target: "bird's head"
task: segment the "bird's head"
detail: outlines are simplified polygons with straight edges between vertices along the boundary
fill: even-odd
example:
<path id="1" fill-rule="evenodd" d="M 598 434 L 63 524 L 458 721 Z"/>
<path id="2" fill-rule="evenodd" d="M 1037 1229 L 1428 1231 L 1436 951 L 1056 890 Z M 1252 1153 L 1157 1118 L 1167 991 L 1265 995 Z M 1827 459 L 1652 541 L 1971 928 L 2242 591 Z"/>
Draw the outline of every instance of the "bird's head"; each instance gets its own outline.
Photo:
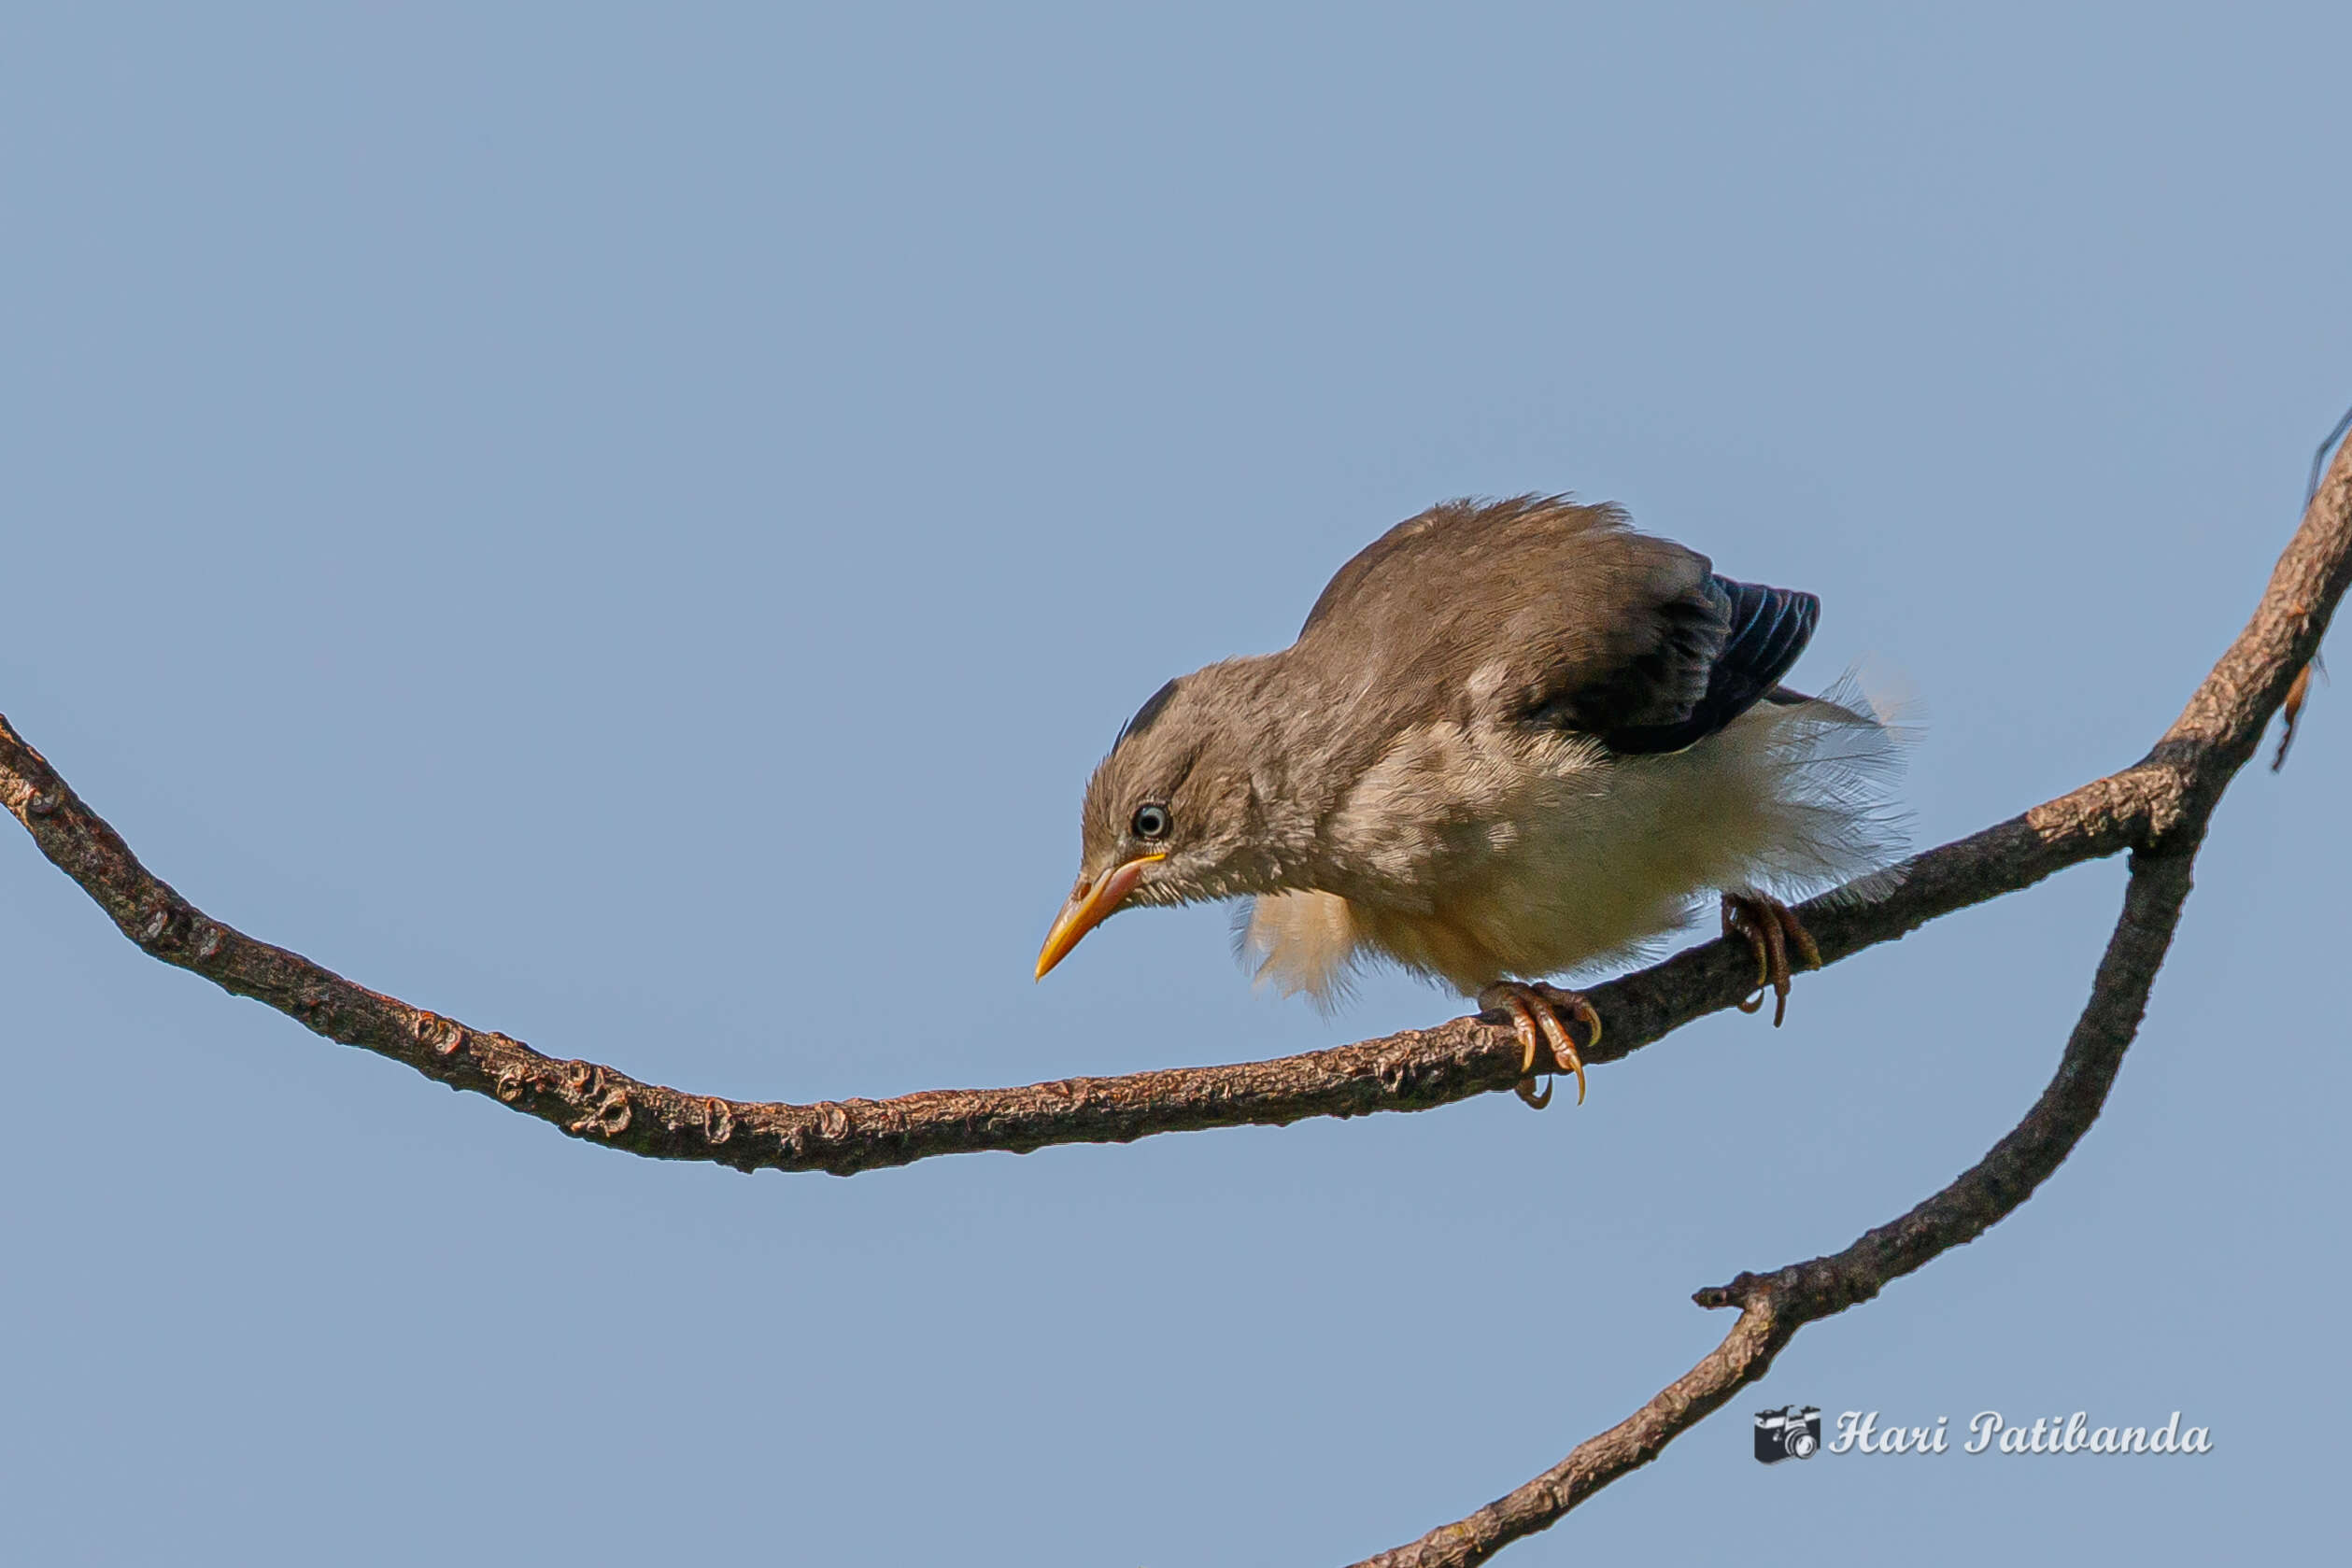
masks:
<path id="1" fill-rule="evenodd" d="M 1147 700 L 1123 730 L 1087 784 L 1082 810 L 1080 874 L 1040 954 L 1035 973 L 1041 980 L 1094 926 L 1130 904 L 1172 905 L 1273 890 L 1251 758 L 1259 725 L 1251 660 L 1235 660 L 1171 681 Z"/>

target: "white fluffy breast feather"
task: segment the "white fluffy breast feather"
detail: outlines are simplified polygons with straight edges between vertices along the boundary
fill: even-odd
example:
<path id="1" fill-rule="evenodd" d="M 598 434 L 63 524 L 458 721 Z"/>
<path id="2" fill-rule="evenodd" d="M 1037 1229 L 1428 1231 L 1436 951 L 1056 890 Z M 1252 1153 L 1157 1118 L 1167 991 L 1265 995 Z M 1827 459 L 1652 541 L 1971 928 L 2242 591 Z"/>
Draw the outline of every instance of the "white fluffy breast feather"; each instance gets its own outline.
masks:
<path id="1" fill-rule="evenodd" d="M 1709 892 L 1757 891 L 1792 898 L 1891 868 L 1904 849 L 1900 820 L 1887 806 L 1898 738 L 1844 685 L 1826 698 L 1788 705 L 1760 703 L 1716 735 L 1675 755 L 1612 757 L 1588 739 L 1503 725 L 1433 725 L 1405 734 L 1353 788 L 1323 827 L 1318 886 L 1257 897 L 1242 937 L 1260 981 L 1329 1003 L 1359 961 L 1384 958 L 1472 994 L 1503 977 L 1537 978 L 1627 960 L 1687 924 Z M 1894 885 L 1887 874 L 1856 886 L 1862 897 Z"/>

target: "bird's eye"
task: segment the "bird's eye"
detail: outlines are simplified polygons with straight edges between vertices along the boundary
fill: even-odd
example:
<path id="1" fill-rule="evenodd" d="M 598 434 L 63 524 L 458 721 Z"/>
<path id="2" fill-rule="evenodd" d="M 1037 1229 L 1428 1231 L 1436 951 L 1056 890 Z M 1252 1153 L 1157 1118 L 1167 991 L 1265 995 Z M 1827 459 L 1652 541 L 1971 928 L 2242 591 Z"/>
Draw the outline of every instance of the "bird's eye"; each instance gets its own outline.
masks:
<path id="1" fill-rule="evenodd" d="M 1148 803 L 1138 808 L 1131 821 L 1131 829 L 1136 838 L 1147 841 L 1156 841 L 1166 838 L 1172 826 L 1172 819 L 1166 806 L 1155 803 Z"/>

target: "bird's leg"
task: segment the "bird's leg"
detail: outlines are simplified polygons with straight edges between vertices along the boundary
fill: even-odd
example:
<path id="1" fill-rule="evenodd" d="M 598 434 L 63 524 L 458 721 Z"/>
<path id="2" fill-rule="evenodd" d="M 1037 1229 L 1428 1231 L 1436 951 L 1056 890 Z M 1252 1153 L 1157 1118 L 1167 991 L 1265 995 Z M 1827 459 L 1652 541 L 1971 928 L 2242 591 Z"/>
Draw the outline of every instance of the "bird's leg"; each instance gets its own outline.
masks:
<path id="1" fill-rule="evenodd" d="M 1744 938 L 1758 959 L 1759 978 L 1752 995 L 1736 1004 L 1743 1011 L 1753 1012 L 1761 1009 L 1765 989 L 1775 994 L 1775 1027 L 1782 1024 L 1793 969 L 1821 968 L 1821 960 L 1817 945 L 1792 910 L 1778 899 L 1757 893 L 1726 894 L 1721 900 L 1722 931 L 1727 938 L 1736 934 Z"/>
<path id="2" fill-rule="evenodd" d="M 1603 1028 L 1597 1012 L 1582 994 L 1549 986 L 1504 981 L 1482 990 L 1477 997 L 1481 1010 L 1505 1011 L 1510 1016 L 1523 1053 L 1522 1077 L 1514 1091 L 1532 1109 L 1542 1109 L 1551 1102 L 1552 1088 L 1548 1082 L 1538 1094 L 1535 1083 L 1540 1059 L 1548 1052 L 1556 1069 L 1573 1072 L 1579 1082 L 1578 1104 L 1582 1104 L 1586 1090 L 1585 1068 L 1573 1037 L 1557 1011 L 1563 1007 L 1574 1013 L 1588 1031 L 1587 1047 L 1597 1044 Z"/>
<path id="3" fill-rule="evenodd" d="M 1736 1004 L 1741 1011 L 1752 1013 L 1761 1008 L 1766 986 L 1779 990 L 1786 984 L 1780 978 L 1787 968 L 1785 934 L 1766 906 L 1750 905 L 1727 894 L 1722 900 L 1721 911 L 1724 936 L 1742 935 L 1755 953 L 1759 965 L 1759 980 L 1753 991 Z"/>

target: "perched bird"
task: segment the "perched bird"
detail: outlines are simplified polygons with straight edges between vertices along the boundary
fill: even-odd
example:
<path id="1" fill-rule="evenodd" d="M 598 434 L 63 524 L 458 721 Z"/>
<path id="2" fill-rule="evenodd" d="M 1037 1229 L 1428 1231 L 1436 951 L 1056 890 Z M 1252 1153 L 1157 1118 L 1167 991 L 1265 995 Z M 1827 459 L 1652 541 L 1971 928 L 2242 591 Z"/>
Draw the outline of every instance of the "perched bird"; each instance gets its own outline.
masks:
<path id="1" fill-rule="evenodd" d="M 1095 926 L 1123 907 L 1250 897 L 1241 940 L 1261 979 L 1329 1003 L 1362 960 L 1389 960 L 1509 1014 L 1523 1051 L 1522 1095 L 1539 1108 L 1538 1070 L 1584 1071 L 1565 1010 L 1598 1039 L 1599 1019 L 1582 996 L 1535 982 L 1633 957 L 1689 923 L 1706 893 L 1721 895 L 1723 928 L 1749 940 L 1760 964 L 1750 1011 L 1771 988 L 1780 1023 L 1792 968 L 1818 966 L 1819 953 L 1782 899 L 1887 869 L 1901 848 L 1884 797 L 1892 736 L 1862 701 L 1805 697 L 1779 685 L 1814 633 L 1818 599 L 1717 576 L 1704 555 L 1633 530 L 1620 508 L 1531 495 L 1496 502 L 1448 501 L 1400 524 L 1339 569 L 1287 650 L 1212 664 L 1161 686 L 1126 723 L 1084 793 L 1080 873 L 1036 964 L 1041 980 Z"/>

